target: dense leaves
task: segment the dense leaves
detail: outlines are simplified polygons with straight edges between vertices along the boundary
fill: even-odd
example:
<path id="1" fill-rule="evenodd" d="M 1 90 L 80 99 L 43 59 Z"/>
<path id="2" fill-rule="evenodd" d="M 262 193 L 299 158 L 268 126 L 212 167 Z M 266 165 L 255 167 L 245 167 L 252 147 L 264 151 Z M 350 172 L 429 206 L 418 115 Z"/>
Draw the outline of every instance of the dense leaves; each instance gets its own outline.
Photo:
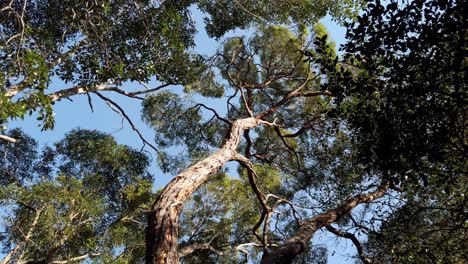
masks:
<path id="1" fill-rule="evenodd" d="M 364 14 L 359 19 L 359 23 L 348 34 L 349 42 L 345 47 L 349 58 L 357 58 L 356 71 L 364 70 L 365 74 L 360 73 L 353 84 L 335 91 L 338 96 L 355 98 L 347 112 L 350 125 L 358 129 L 357 140 L 365 157 L 364 162 L 376 164 L 385 170 L 403 176 L 409 172 L 411 177 L 424 178 L 423 174 L 411 173 L 429 165 L 446 160 L 448 155 L 466 157 L 467 149 L 466 141 L 467 89 L 467 55 L 466 4 L 462 1 L 412 1 L 409 5 L 399 6 L 394 3 L 384 6 L 378 1 L 369 4 Z"/>
<path id="2" fill-rule="evenodd" d="M 379 232 L 372 232 L 368 245 L 369 255 L 385 263 L 464 263 L 467 255 L 459 245 L 465 239 L 466 227 L 466 196 L 467 120 L 467 40 L 467 6 L 465 1 L 425 1 L 415 0 L 406 4 L 388 3 L 384 4 L 379 1 L 371 1 L 356 23 L 351 23 L 347 36 L 349 40 L 344 47 L 344 61 L 334 63 L 334 68 L 324 64 L 325 72 L 333 78 L 329 89 L 337 95 L 338 108 L 336 112 L 345 117 L 353 132 L 353 143 L 358 149 L 361 164 L 375 168 L 399 187 L 401 204 L 395 208 L 395 212 L 382 221 Z"/>
<path id="3" fill-rule="evenodd" d="M 83 259 L 96 259 L 106 263 L 136 263 L 141 260 L 144 250 L 144 229 L 146 216 L 144 212 L 152 198 L 152 178 L 147 171 L 149 161 L 147 156 L 126 146 L 118 145 L 112 137 L 96 131 L 74 130 L 52 147 L 45 147 L 38 156 L 37 142 L 17 129 L 9 133 L 19 139 L 16 144 L 2 143 L 2 154 L 5 158 L 1 164 L 2 189 L 0 193 L 0 204 L 2 211 L 1 227 L 4 233 L 1 238 L 3 253 L 9 255 L 12 262 L 31 261 L 42 261 L 46 263 L 53 261 L 61 261 L 84 256 Z"/>

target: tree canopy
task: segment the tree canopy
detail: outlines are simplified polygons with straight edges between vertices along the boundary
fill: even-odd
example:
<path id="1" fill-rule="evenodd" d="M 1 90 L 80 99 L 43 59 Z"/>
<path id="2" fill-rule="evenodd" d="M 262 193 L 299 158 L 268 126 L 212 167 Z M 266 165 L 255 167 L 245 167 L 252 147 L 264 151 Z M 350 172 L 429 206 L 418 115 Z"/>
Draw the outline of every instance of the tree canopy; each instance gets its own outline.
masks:
<path id="1" fill-rule="evenodd" d="M 16 143 L 0 143 L 0 147 L 5 158 L 0 161 L 1 174 L 9 177 L 3 179 L 0 194 L 2 213 L 1 222 L 2 230 L 1 243 L 4 256 L 2 263 L 63 263 L 98 258 L 103 263 L 134 263 L 141 261 L 144 251 L 144 229 L 146 220 L 144 213 L 154 196 L 152 189 L 153 176 L 148 173 L 149 160 L 147 156 L 131 148 L 117 144 L 113 138 L 98 131 L 82 130 L 71 131 L 64 139 L 39 151 L 36 141 L 19 130 L 13 130 L 8 135 L 19 139 Z"/>
<path id="2" fill-rule="evenodd" d="M 1 4 L 0 33 L 0 58 L 2 62 L 0 124 L 37 111 L 45 129 L 54 127 L 52 102 L 77 94 L 95 94 L 124 116 L 146 145 L 150 144 L 156 152 L 154 161 L 142 152 L 120 144 L 103 132 L 75 129 L 53 146 L 38 148 L 36 141 L 17 129 L 0 136 L 3 157 L 0 161 L 0 207 L 4 209 L 1 242 L 5 247 L 3 263 L 64 263 L 82 261 L 109 263 L 325 263 L 329 248 L 312 240 L 321 229 L 353 244 L 356 250 L 355 260 L 364 263 L 465 263 L 468 257 L 463 246 L 466 239 L 467 75 L 467 6 L 463 0 L 397 1 L 289 1 L 30 1 L 11 0 Z M 142 119 L 155 133 L 154 144 L 144 139 L 120 105 L 103 95 L 106 90 L 142 101 Z M 190 16 L 195 7 L 204 12 L 205 28 L 209 36 L 221 41 L 214 55 L 201 56 L 194 51 L 195 22 Z M 347 27 L 347 42 L 338 50 L 319 19 L 328 14 Z M 153 178 L 148 169 L 149 162 L 157 162 L 161 171 L 175 175 L 166 186 L 154 192 Z M 252 34 L 222 38 L 229 30 L 250 28 Z M 139 82 L 144 88 L 135 91 L 127 89 L 130 82 Z M 65 89 L 53 87 L 59 80 L 71 85 Z M 145 86 L 154 79 L 161 85 L 151 88 Z"/>

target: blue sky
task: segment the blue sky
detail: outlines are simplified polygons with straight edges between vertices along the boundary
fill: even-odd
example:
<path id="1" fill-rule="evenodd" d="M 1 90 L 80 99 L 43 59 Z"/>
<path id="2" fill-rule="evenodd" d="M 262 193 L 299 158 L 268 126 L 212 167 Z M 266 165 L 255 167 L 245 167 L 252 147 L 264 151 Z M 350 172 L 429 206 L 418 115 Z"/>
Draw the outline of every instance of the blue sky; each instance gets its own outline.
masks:
<path id="1" fill-rule="evenodd" d="M 141 148 L 143 143 L 138 136 L 131 128 L 129 124 L 124 120 L 100 99 L 96 95 L 91 95 L 94 111 L 92 112 L 88 104 L 88 99 L 86 95 L 78 95 L 71 98 L 72 101 L 65 99 L 56 103 L 54 107 L 56 122 L 55 130 L 45 131 L 41 132 L 38 121 L 33 117 L 26 117 L 24 121 L 19 120 L 9 123 L 9 128 L 19 127 L 39 141 L 40 145 L 51 144 L 63 138 L 66 132 L 78 127 L 85 129 L 95 129 L 113 135 L 119 143 L 129 145 L 137 149 Z M 326 244 L 332 247 L 329 256 L 329 263 L 354 263 L 353 259 L 346 257 L 355 253 L 354 247 L 349 243 L 340 239 L 338 243 L 333 236 L 328 235 L 327 232 L 319 231 L 314 239 L 317 244 Z M 128 98 L 111 92 L 105 92 L 105 95 L 118 103 L 121 107 L 125 109 L 126 114 L 131 117 L 133 122 L 147 140 L 152 142 L 154 137 L 154 132 L 146 124 L 142 122 L 140 117 L 141 107 L 141 102 L 137 100 Z M 197 22 L 197 26 L 198 32 L 195 39 L 196 43 L 195 51 L 205 55 L 209 55 L 215 52 L 220 44 L 207 36 L 203 28 L 203 24 L 201 21 L 202 14 L 198 11 L 194 11 L 194 17 Z M 345 29 L 335 24 L 328 17 L 321 20 L 327 27 L 332 38 L 337 42 L 338 46 L 344 42 Z M 152 162 L 151 171 L 155 176 L 155 184 L 158 189 L 167 184 L 173 176 L 163 174 L 157 167 L 156 162 Z M 65 84 L 55 80 L 51 85 L 53 90 L 68 88 Z M 141 86 L 135 83 L 127 83 L 123 87 L 133 89 L 137 87 L 141 90 Z M 244 32 L 230 32 L 227 37 L 243 33 Z M 148 147 L 144 148 L 154 157 L 154 151 Z"/>

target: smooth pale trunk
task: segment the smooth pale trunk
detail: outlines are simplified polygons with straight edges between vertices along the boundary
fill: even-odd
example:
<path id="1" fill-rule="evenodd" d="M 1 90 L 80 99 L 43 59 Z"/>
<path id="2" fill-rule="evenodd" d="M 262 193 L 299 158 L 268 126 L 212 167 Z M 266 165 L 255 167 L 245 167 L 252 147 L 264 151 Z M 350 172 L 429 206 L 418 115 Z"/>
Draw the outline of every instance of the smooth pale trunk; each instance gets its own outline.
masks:
<path id="1" fill-rule="evenodd" d="M 146 242 L 147 249 L 146 258 L 146 263 L 171 264 L 179 262 L 178 247 L 178 217 L 181 211 L 182 206 L 199 185 L 207 180 L 209 176 L 217 172 L 224 164 L 233 159 L 236 154 L 236 149 L 241 139 L 244 130 L 252 128 L 260 124 L 257 119 L 252 117 L 238 120 L 233 122 L 229 133 L 226 137 L 225 142 L 220 149 L 201 161 L 193 165 L 183 172 L 178 175 L 166 186 L 156 202 L 155 202 L 149 215 Z"/>

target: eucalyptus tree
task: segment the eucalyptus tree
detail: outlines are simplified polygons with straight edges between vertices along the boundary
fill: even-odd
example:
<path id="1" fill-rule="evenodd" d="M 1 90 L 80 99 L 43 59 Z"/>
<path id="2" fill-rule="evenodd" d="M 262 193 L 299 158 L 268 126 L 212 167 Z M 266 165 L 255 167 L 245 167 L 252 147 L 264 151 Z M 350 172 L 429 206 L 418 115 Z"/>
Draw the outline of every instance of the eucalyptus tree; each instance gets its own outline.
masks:
<path id="1" fill-rule="evenodd" d="M 12 130 L 8 135 L 17 139 L 16 144 L 0 142 L 0 148 L 4 157 L 0 162 L 0 173 L 8 177 L 2 178 L 0 194 L 0 207 L 2 211 L 0 223 L 2 234 L 0 238 L 2 258 L 1 263 L 67 263 L 93 260 L 102 263 L 135 263 L 142 262 L 145 248 L 144 241 L 145 214 L 149 201 L 155 197 L 152 191 L 152 176 L 148 172 L 149 159 L 145 154 L 125 146 L 117 144 L 111 136 L 96 131 L 82 130 L 71 131 L 65 138 L 51 147 L 46 147 L 39 151 L 37 142 L 19 130 Z"/>
<path id="2" fill-rule="evenodd" d="M 277 236 L 280 231 L 270 232 L 270 223 L 276 208 L 283 204 L 289 204 L 295 209 L 292 201 L 296 193 L 310 185 L 318 186 L 319 175 L 332 175 L 336 184 L 340 182 L 349 186 L 354 176 L 356 181 L 367 179 L 368 183 L 379 180 L 365 173 L 355 173 L 347 178 L 341 179 L 328 167 L 320 174 L 315 169 L 319 161 L 319 146 L 331 148 L 338 132 L 328 116 L 334 105 L 333 95 L 323 84 L 327 77 L 315 69 L 318 64 L 309 62 L 303 52 L 312 48 L 307 32 L 301 31 L 294 33 L 282 27 L 261 27 L 250 40 L 239 37 L 229 39 L 211 61 L 212 67 L 194 83 L 186 86 L 186 90 L 205 96 L 224 96 L 226 107 L 224 115 L 210 106 L 170 92 L 161 92 L 146 99 L 144 103 L 143 117 L 156 131 L 156 143 L 161 149 L 168 148 L 168 152 L 160 154 L 161 167 L 178 174 L 162 191 L 151 209 L 147 237 L 147 263 L 177 263 L 179 258 L 178 251 L 179 217 L 184 205 L 197 188 L 215 174 L 229 161 L 238 162 L 244 169 L 244 183 L 250 185 L 250 199 L 255 198 L 260 211 L 251 229 L 244 230 L 243 238 L 250 239 L 249 245 L 263 249 L 263 261 L 268 263 L 273 251 L 284 238 Z M 313 234 L 320 228 L 337 221 L 359 204 L 371 202 L 384 194 L 389 184 L 383 183 L 380 187 L 370 184 L 368 188 L 374 186 L 376 190 L 367 194 L 361 194 L 363 187 L 357 190 L 348 189 L 334 195 L 341 198 L 357 193 L 358 195 L 329 211 L 322 211 L 315 217 L 303 222 L 299 231 L 300 241 L 285 242 L 295 244 L 286 248 L 289 262 L 297 255 L 305 251 Z M 327 38 L 323 26 L 317 25 L 314 30 L 315 46 L 325 45 L 327 52 L 322 59 L 328 59 L 334 52 L 334 46 Z M 173 156 L 167 154 L 174 151 L 174 146 L 187 148 L 183 155 Z M 234 241 L 238 250 L 245 246 L 245 239 Z M 346 133 L 340 131 L 341 138 L 346 139 Z M 347 152 L 346 147 L 341 147 L 341 154 Z M 184 170 L 180 170 L 186 164 L 193 164 Z M 349 166 L 342 171 L 353 171 Z"/>
<path id="3" fill-rule="evenodd" d="M 424 227 L 406 230 L 397 222 L 405 219 L 405 212 L 416 210 L 415 217 L 419 217 L 418 208 L 446 209 L 447 213 L 424 211 L 434 223 L 451 216 L 451 230 L 463 231 L 466 227 L 462 224 L 466 203 L 464 189 L 466 170 L 466 103 L 463 99 L 466 92 L 466 7 L 463 1 L 416 1 L 402 5 L 392 2 L 385 6 L 378 1 L 371 2 L 348 33 L 349 40 L 342 58 L 337 56 L 327 36 L 316 26 L 313 43 L 309 43 L 304 31 L 292 33 L 281 27 L 262 27 L 251 39 L 235 38 L 228 40 L 212 61 L 212 67 L 194 83 L 186 86 L 187 91 L 199 92 L 203 96 L 225 96 L 226 110 L 223 114 L 212 106 L 194 102 L 189 98 L 165 92 L 147 98 L 144 104 L 144 118 L 157 131 L 156 142 L 161 147 L 185 147 L 187 156 L 174 157 L 161 153 L 160 160 L 163 168 L 179 173 L 163 190 L 151 209 L 147 238 L 147 263 L 176 263 L 178 259 L 178 217 L 190 195 L 229 161 L 238 162 L 242 167 L 260 212 L 256 224 L 242 236 L 254 242 L 247 243 L 241 239 L 229 240 L 239 252 L 246 246 L 254 247 L 253 255 L 260 253 L 262 263 L 290 263 L 308 248 L 313 235 L 321 228 L 353 242 L 363 263 L 370 263 L 380 257 L 360 242 L 356 231 L 372 233 L 371 242 L 386 236 L 378 236 L 380 227 L 382 234 L 400 232 L 410 238 L 420 231 L 419 236 L 426 231 L 435 234 L 419 244 L 422 250 L 428 250 L 427 244 L 445 238 L 444 230 Z M 214 239 L 203 241 L 204 249 L 219 255 L 219 243 Z M 351 213 L 358 205 L 371 203 L 375 206 L 365 206 L 363 212 L 368 216 L 357 218 Z M 271 177 L 279 177 L 280 189 L 261 186 Z M 286 212 L 283 219 L 275 213 L 291 204 L 289 226 Z M 308 197 L 307 210 L 298 218 L 298 204 Z M 453 256 L 454 262 L 464 258 L 458 247 L 451 248 L 458 253 Z M 398 253 L 413 249 L 411 241 L 405 241 L 409 244 Z M 455 244 L 463 237 L 453 236 L 450 243 Z M 268 169 L 264 177 L 259 176 L 261 167 Z M 336 148 L 338 152 L 327 153 L 323 150 Z M 347 229 L 353 232 L 337 229 L 335 223 Z M 386 252 L 383 257 L 390 255 L 392 260 L 401 260 Z M 442 250 L 432 256 L 443 256 Z M 184 164 L 193 164 L 183 171 Z M 441 197 L 450 196 L 449 203 Z M 210 112 L 213 118 L 203 118 Z M 389 239 L 387 248 L 393 248 Z M 272 227 L 272 220 L 279 224 Z M 208 247 L 217 244 L 218 248 Z"/>

